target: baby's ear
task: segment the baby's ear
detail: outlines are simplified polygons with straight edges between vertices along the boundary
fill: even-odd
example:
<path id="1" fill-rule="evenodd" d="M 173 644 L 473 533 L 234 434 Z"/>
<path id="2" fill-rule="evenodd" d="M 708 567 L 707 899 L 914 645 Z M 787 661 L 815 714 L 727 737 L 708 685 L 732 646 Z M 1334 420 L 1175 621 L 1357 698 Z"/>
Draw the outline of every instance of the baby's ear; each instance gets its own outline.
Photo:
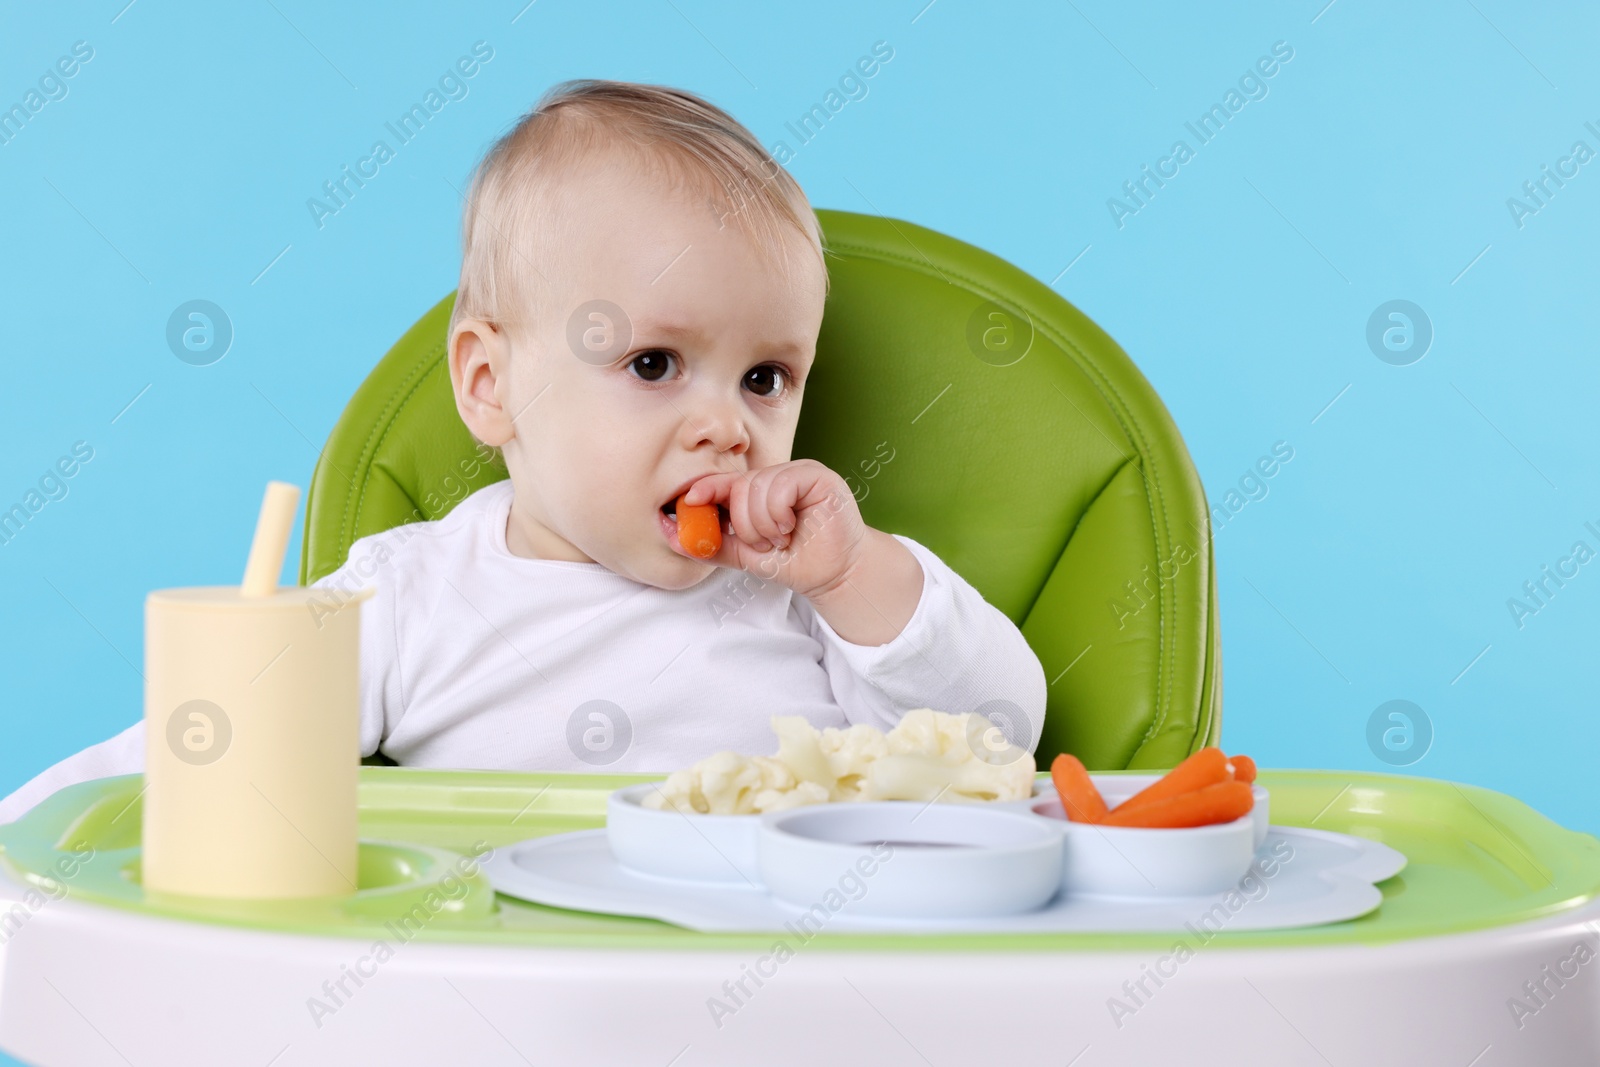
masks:
<path id="1" fill-rule="evenodd" d="M 449 340 L 448 364 L 457 410 L 467 427 L 480 442 L 495 447 L 501 447 L 514 436 L 513 421 L 502 402 L 506 383 L 500 380 L 509 366 L 510 347 L 505 330 L 483 320 L 463 319 L 454 324 Z"/>

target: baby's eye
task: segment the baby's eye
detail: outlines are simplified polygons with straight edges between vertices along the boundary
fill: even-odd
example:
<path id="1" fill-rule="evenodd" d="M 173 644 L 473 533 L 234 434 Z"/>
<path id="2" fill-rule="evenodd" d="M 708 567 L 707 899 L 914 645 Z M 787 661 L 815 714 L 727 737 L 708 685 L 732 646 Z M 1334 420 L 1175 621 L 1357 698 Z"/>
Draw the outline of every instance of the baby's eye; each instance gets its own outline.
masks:
<path id="1" fill-rule="evenodd" d="M 768 364 L 755 367 L 745 374 L 743 385 L 757 395 L 769 398 L 778 396 L 787 382 L 787 373 L 780 367 Z"/>
<path id="2" fill-rule="evenodd" d="M 644 381 L 655 382 L 664 380 L 676 358 L 673 354 L 664 350 L 649 350 L 636 355 L 629 363 L 629 369 Z"/>

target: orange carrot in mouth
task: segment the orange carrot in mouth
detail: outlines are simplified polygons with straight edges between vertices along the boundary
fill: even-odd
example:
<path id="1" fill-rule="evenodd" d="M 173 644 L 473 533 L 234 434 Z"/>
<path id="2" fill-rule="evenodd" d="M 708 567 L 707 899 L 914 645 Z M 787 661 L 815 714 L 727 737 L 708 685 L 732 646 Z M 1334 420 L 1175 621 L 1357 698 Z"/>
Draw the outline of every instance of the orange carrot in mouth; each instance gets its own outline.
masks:
<path id="1" fill-rule="evenodd" d="M 1227 758 L 1232 770 L 1232 780 L 1250 784 L 1255 781 L 1257 773 L 1256 765 L 1251 757 L 1243 755 L 1235 755 Z"/>
<path id="2" fill-rule="evenodd" d="M 1088 823 L 1100 823 L 1107 815 L 1107 806 L 1081 761 L 1073 755 L 1062 753 L 1056 757 L 1051 766 L 1051 776 L 1061 800 L 1063 810 L 1069 821 Z"/>
<path id="3" fill-rule="evenodd" d="M 1252 786 L 1243 782 L 1225 780 L 1145 803 L 1131 809 L 1126 802 L 1108 814 L 1102 824 L 1108 826 L 1154 828 L 1186 828 L 1231 822 L 1247 814 L 1253 806 Z"/>
<path id="4" fill-rule="evenodd" d="M 1116 810 L 1137 809 L 1147 804 L 1164 800 L 1218 783 L 1228 781 L 1227 760 L 1220 748 L 1208 746 L 1189 756 L 1156 782 L 1121 803 Z"/>
<path id="5" fill-rule="evenodd" d="M 700 559 L 710 559 L 720 551 L 722 538 L 721 519 L 716 504 L 689 505 L 685 503 L 686 493 L 677 498 L 675 509 L 677 518 L 679 543 L 689 554 Z"/>

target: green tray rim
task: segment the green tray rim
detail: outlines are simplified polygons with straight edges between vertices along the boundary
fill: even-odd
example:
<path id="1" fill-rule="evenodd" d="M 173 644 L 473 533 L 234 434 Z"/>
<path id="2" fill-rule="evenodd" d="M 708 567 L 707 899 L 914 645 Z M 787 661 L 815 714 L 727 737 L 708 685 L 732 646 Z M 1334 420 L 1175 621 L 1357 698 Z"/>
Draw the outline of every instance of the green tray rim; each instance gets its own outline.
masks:
<path id="1" fill-rule="evenodd" d="M 373 847 L 374 869 L 385 883 L 344 897 L 296 901 L 225 901 L 146 894 L 126 873 L 137 860 L 143 776 L 138 773 L 78 783 L 49 797 L 14 823 L 0 826 L 0 865 L 41 896 L 46 885 L 77 901 L 142 914 L 275 933 L 365 939 L 620 950 L 768 951 L 784 937 L 771 932 L 701 933 L 654 920 L 565 911 L 495 894 L 474 861 L 486 851 L 546 833 L 603 826 L 605 797 L 616 787 L 664 778 L 664 774 L 479 771 L 367 766 L 360 769 L 359 795 L 363 848 Z M 1457 849 L 1464 861 L 1420 863 L 1408 853 L 1408 869 L 1380 884 L 1386 902 L 1368 916 L 1340 923 L 1270 931 L 1218 931 L 1203 939 L 1205 945 L 1242 948 L 1372 945 L 1510 926 L 1570 911 L 1600 896 L 1600 839 L 1563 828 L 1518 799 L 1484 788 L 1420 775 L 1264 768 L 1258 781 L 1272 793 L 1272 823 L 1351 833 L 1422 852 Z M 1038 952 L 1167 950 L 1196 938 L 1180 931 L 1145 933 L 909 934 L 822 932 L 803 939 L 806 945 L 842 951 Z M 96 846 L 94 857 L 65 878 L 59 866 L 64 858 L 82 856 L 84 845 Z M 397 928 L 394 920 L 426 906 L 424 917 Z M 460 887 L 439 879 L 454 868 Z"/>

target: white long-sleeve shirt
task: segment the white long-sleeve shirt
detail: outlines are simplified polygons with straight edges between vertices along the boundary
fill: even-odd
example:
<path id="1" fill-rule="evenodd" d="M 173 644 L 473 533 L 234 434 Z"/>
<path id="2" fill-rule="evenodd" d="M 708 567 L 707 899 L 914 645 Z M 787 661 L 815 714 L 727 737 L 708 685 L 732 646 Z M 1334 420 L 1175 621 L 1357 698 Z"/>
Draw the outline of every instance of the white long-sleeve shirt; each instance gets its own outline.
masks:
<path id="1" fill-rule="evenodd" d="M 513 556 L 505 544 L 512 483 L 504 480 L 471 494 L 442 520 L 400 526 L 356 541 L 344 566 L 316 583 L 336 603 L 343 595 L 371 585 L 376 593 L 360 605 L 361 753 L 381 751 L 402 765 L 440 768 L 671 772 L 722 749 L 757 755 L 777 750 L 770 717 L 801 714 L 818 728 L 863 723 L 887 730 L 910 708 L 982 712 L 1031 752 L 1041 732 L 1047 695 L 1042 667 L 1016 626 L 925 546 L 896 534 L 922 565 L 923 587 L 914 613 L 898 637 L 880 646 L 857 645 L 839 636 L 802 596 L 753 574 L 721 567 L 690 589 L 662 590 L 619 575 L 601 565 Z M 144 769 L 143 720 L 56 764 L 0 802 L 0 822 L 12 821 L 50 793 L 78 781 Z"/>

